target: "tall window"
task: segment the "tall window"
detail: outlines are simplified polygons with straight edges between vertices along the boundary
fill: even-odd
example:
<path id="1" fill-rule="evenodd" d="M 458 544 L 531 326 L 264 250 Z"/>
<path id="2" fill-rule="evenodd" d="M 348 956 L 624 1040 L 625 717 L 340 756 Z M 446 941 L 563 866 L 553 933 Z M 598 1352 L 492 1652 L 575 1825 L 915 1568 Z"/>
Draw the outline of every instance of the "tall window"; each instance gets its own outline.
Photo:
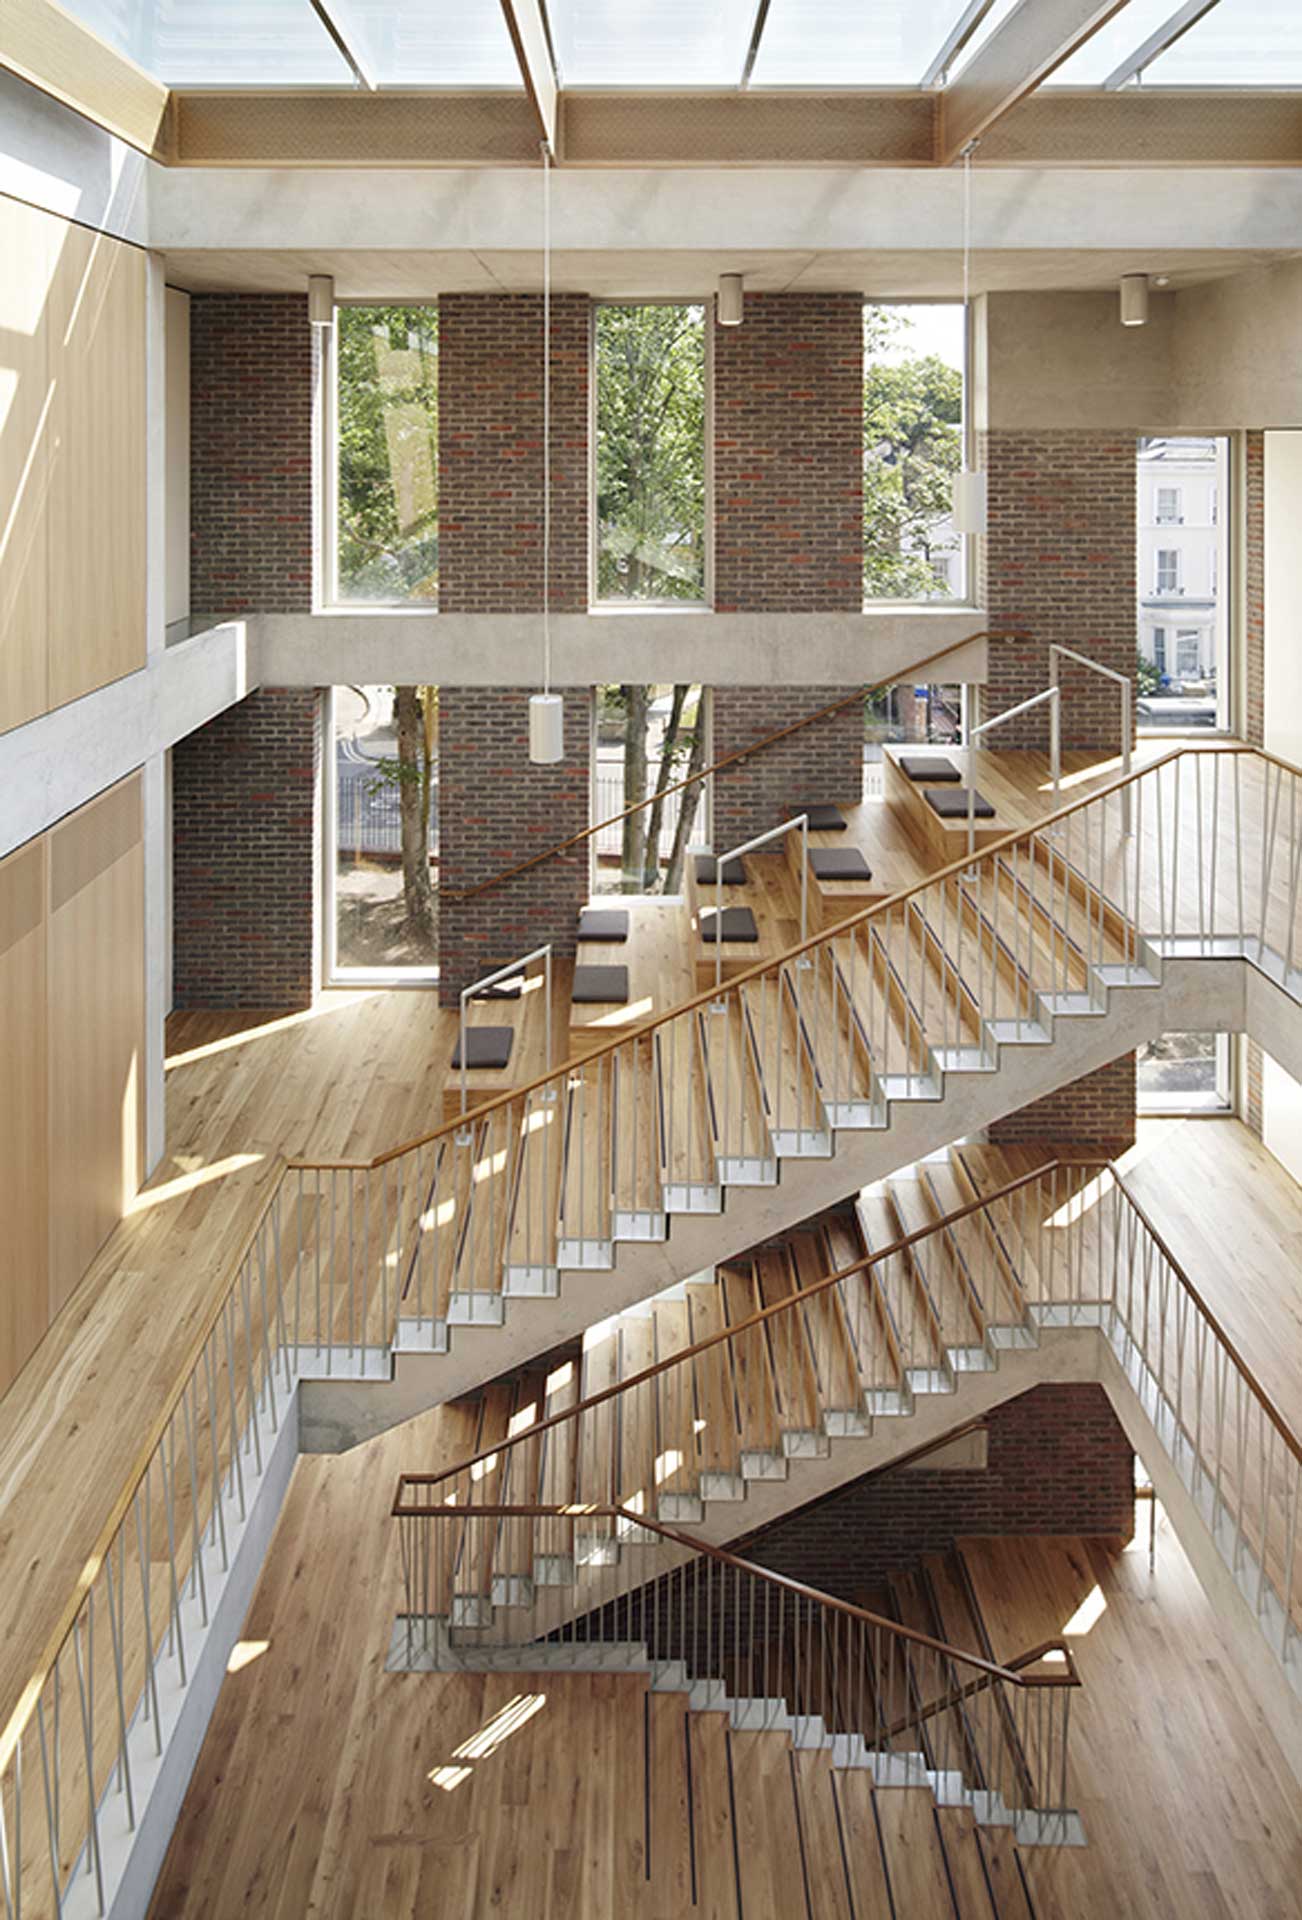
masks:
<path id="1" fill-rule="evenodd" d="M 1226 592 L 1226 534 L 1218 509 L 1228 477 L 1229 441 L 1223 436 L 1146 436 L 1137 445 L 1138 694 L 1137 723 L 1140 732 L 1228 729 L 1230 611 Z"/>
<path id="2" fill-rule="evenodd" d="M 645 895 L 681 893 L 688 848 L 708 843 L 706 782 L 698 781 L 681 792 L 669 791 L 708 764 L 707 700 L 700 684 L 608 684 L 597 687 L 593 796 L 594 825 L 633 808 L 638 809 L 594 837 L 592 883 L 594 892 Z"/>
<path id="3" fill-rule="evenodd" d="M 395 974 L 433 974 L 437 964 L 438 690 L 431 686 L 346 686 L 331 689 L 327 778 L 329 851 L 327 950 L 332 977 L 388 978 Z"/>
<path id="4" fill-rule="evenodd" d="M 595 308 L 596 434 L 594 587 L 599 602 L 704 602 L 706 598 L 706 379 L 707 335 L 703 305 L 657 304 L 600 304 Z"/>
<path id="5" fill-rule="evenodd" d="M 866 600 L 931 600 L 962 597 L 966 589 L 963 540 L 953 531 L 950 483 L 962 460 L 965 346 L 963 309 L 956 302 L 925 305 L 867 305 L 864 317 L 864 588 Z"/>
<path id="6" fill-rule="evenodd" d="M 335 345 L 335 427 L 337 484 L 334 505 L 334 593 L 340 601 L 376 604 L 435 603 L 438 583 L 437 388 L 437 308 L 430 306 L 344 306 L 337 309 Z"/>

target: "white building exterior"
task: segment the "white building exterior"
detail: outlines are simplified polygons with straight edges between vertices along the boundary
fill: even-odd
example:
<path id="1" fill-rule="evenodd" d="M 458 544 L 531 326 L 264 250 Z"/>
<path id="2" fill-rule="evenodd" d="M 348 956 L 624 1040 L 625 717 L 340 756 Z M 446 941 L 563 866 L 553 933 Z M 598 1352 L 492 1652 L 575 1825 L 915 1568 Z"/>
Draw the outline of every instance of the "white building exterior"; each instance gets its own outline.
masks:
<path id="1" fill-rule="evenodd" d="M 1138 537 L 1139 654 L 1161 676 L 1157 692 L 1142 693 L 1139 705 L 1141 727 L 1218 725 L 1218 691 L 1224 688 L 1228 653 L 1225 531 L 1228 499 L 1228 442 L 1223 437 L 1146 437 L 1138 443 Z"/>

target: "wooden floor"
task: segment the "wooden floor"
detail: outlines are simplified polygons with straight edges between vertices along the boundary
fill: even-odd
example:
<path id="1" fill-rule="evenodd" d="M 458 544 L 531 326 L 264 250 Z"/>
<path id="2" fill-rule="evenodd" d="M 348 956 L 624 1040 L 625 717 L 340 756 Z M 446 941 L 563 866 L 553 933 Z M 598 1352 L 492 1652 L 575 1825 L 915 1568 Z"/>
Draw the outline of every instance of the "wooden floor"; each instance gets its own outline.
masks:
<path id="1" fill-rule="evenodd" d="M 432 992 L 327 992 L 310 1013 L 290 1016 L 221 1013 L 181 1015 L 169 1024 L 167 1148 L 163 1162 L 10 1392 L 0 1402 L 0 1591 L 6 1595 L 6 1634 L 0 1642 L 0 1726 L 5 1725 L 40 1656 L 50 1623 L 63 1608 L 137 1458 L 139 1437 L 169 1392 L 196 1330 L 224 1286 L 282 1155 L 368 1155 L 441 1121 L 456 1020 L 436 1007 Z M 665 941 L 666 910 L 634 908 L 634 938 L 628 958 L 634 999 L 652 998 L 659 1012 L 687 991 L 697 955 Z M 536 997 L 477 1009 L 474 1018 L 521 1025 L 516 1072 L 525 1078 L 543 1067 L 541 1010 Z M 853 832 L 867 848 L 875 834 L 905 880 L 907 857 L 927 869 L 926 853 L 908 854 L 908 835 L 878 802 L 851 809 Z M 1030 755 L 1002 757 L 1003 806 L 1024 805 L 1031 820 L 1048 804 L 1043 761 Z M 1113 771 L 1070 764 L 1074 793 Z M 989 783 L 997 769 L 977 758 L 976 779 Z"/>
<path id="2" fill-rule="evenodd" d="M 1295 1913 L 1302 1848 L 1295 1794 L 1283 1758 L 1246 1708 L 1209 1605 L 1164 1521 L 1153 1575 L 1148 1572 L 1146 1509 L 1133 1547 L 1074 1541 L 965 1541 L 998 1654 L 1062 1633 L 1097 1587 L 1104 1609 L 1073 1641 L 1085 1683 L 1073 1709 L 1073 1792 L 1091 1841 L 1086 1850 L 1019 1850 L 1021 1873 L 997 1835 L 974 1840 L 967 1816 L 933 1816 L 928 1795 L 887 1790 L 871 1797 L 862 1775 L 832 1779 L 822 1755 L 791 1756 L 778 1736 L 728 1736 L 714 1716 L 686 1716 L 672 1695 L 649 1701 L 632 1677 L 387 1675 L 382 1668 L 399 1590 L 396 1545 L 375 1488 L 386 1486 L 407 1431 L 340 1458 L 302 1460 L 158 1885 L 151 1915 L 223 1920 L 228 1916 L 486 1916 L 579 1920 L 693 1913 L 803 1920 L 975 1920 L 1286 1920 Z M 433 1463 L 463 1443 L 442 1413 L 424 1419 L 425 1454 Z M 518 1728 L 485 1755 L 504 1719 Z M 886 1860 L 895 1907 L 889 1905 L 879 1861 Z"/>

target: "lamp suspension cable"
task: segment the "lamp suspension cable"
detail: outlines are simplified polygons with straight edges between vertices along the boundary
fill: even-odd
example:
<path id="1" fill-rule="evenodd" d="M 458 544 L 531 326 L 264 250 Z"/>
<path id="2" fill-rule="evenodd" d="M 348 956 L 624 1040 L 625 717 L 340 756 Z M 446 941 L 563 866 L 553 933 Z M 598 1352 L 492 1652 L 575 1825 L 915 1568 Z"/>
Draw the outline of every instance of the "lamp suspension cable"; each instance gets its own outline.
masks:
<path id="1" fill-rule="evenodd" d="M 564 758 L 564 719 L 562 698 L 551 691 L 552 659 L 550 618 L 551 540 L 552 507 L 551 494 L 551 150 L 546 140 L 540 145 L 543 177 L 543 340 L 542 363 L 543 394 L 542 513 L 542 691 L 529 698 L 529 736 L 530 758 L 537 765 L 555 765 Z"/>
<path id="2" fill-rule="evenodd" d="M 551 538 L 551 165 L 551 156 L 548 142 L 542 141 L 543 179 L 543 542 L 542 565 L 543 597 L 543 691 L 547 696 L 551 690 L 550 579 Z"/>

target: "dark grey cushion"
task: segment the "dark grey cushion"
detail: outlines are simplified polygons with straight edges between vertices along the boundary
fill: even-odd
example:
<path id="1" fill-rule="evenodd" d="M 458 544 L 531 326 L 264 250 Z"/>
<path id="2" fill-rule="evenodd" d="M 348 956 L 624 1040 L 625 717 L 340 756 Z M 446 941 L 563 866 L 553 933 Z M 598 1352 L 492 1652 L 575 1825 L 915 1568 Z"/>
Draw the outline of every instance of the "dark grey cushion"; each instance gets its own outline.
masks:
<path id="1" fill-rule="evenodd" d="M 628 999 L 628 968 L 623 965 L 577 965 L 574 970 L 571 999 L 576 1004 L 611 1003 L 625 1003 Z"/>
<path id="2" fill-rule="evenodd" d="M 748 907 L 728 907 L 723 909 L 721 933 L 723 943 L 733 942 L 756 943 L 759 938 L 758 929 L 753 912 Z M 700 918 L 701 939 L 708 944 L 716 944 L 715 923 L 716 915 L 714 909 L 702 910 Z"/>
<path id="3" fill-rule="evenodd" d="M 845 831 L 847 824 L 841 812 L 836 806 L 824 803 L 802 803 L 789 808 L 787 818 L 795 818 L 802 814 L 806 815 L 809 831 Z"/>
<path id="4" fill-rule="evenodd" d="M 961 787 L 940 791 L 925 791 L 924 798 L 940 818 L 947 819 L 966 819 L 969 815 L 969 789 Z M 985 819 L 995 817 L 995 807 L 976 791 L 973 801 L 972 812 L 976 818 Z"/>
<path id="5" fill-rule="evenodd" d="M 515 1036 L 512 1027 L 469 1027 L 466 1032 L 466 1069 L 500 1069 L 506 1066 L 510 1057 Z M 452 1067 L 459 1070 L 461 1065 L 461 1046 L 459 1038 L 452 1057 Z"/>
<path id="6" fill-rule="evenodd" d="M 810 849 L 809 862 L 815 877 L 826 880 L 870 880 L 873 875 L 861 851 L 857 848 L 831 849 Z"/>
<path id="7" fill-rule="evenodd" d="M 580 912 L 577 935 L 578 942 L 624 943 L 629 938 L 630 917 L 626 910 L 585 908 Z"/>
<path id="8" fill-rule="evenodd" d="M 916 755 L 900 755 L 897 765 L 910 780 L 928 783 L 959 783 L 962 777 L 959 769 L 947 758 Z"/>
<path id="9" fill-rule="evenodd" d="M 697 885 L 716 885 L 716 857 L 712 854 L 697 855 L 695 870 Z M 724 861 L 722 879 L 725 886 L 746 884 L 744 860 L 737 857 Z"/>

